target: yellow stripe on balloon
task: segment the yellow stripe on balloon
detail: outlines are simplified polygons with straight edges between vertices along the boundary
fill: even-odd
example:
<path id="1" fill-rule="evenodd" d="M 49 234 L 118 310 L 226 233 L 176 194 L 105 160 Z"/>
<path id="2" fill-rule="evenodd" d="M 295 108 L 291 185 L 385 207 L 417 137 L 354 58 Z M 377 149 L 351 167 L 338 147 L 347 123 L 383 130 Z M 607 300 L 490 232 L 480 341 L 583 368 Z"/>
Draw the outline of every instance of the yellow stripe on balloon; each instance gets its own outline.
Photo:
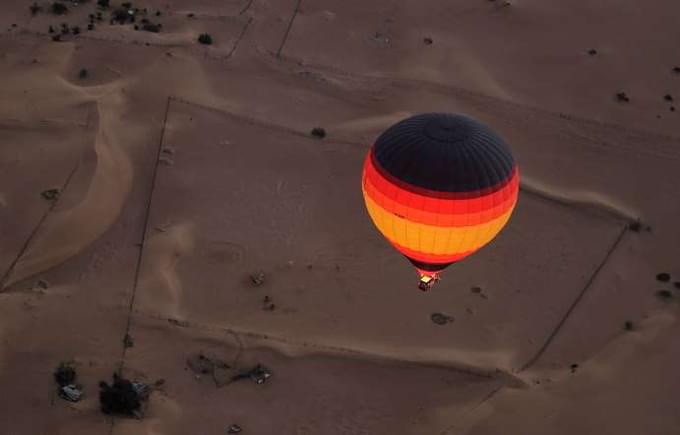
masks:
<path id="1" fill-rule="evenodd" d="M 514 208 L 514 204 L 508 211 L 492 221 L 474 226 L 462 227 L 440 227 L 413 222 L 400 217 L 384 209 L 377 204 L 364 191 L 364 197 L 368 212 L 379 231 L 388 239 L 408 249 L 431 254 L 444 255 L 476 250 L 488 243 L 497 235 L 509 219 Z"/>

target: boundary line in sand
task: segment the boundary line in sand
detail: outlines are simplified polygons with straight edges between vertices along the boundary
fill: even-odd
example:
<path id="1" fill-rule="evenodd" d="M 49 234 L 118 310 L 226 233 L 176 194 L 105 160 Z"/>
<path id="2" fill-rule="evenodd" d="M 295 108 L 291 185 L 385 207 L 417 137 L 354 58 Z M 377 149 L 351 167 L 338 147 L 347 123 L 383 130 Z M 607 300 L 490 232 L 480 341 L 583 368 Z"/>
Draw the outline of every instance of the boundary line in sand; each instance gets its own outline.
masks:
<path id="1" fill-rule="evenodd" d="M 238 15 L 242 15 L 250 9 L 253 3 L 253 0 L 248 0 L 247 4 L 240 10 Z"/>
<path id="2" fill-rule="evenodd" d="M 293 135 L 310 139 L 310 135 L 302 131 L 268 121 L 258 119 L 251 116 L 233 112 L 218 107 L 210 106 L 188 100 L 182 97 L 172 96 L 171 98 L 175 101 L 189 106 L 193 106 L 203 110 L 210 111 L 245 123 L 249 125 L 274 130 Z M 368 145 L 339 138 L 333 139 L 328 139 L 327 142 L 337 144 L 354 146 L 368 150 Z"/>
<path id="3" fill-rule="evenodd" d="M 325 72 L 337 76 L 353 77 L 357 79 L 390 81 L 396 83 L 419 85 L 453 94 L 484 99 L 540 114 L 553 116 L 567 121 L 584 123 L 624 132 L 680 142 L 680 136 L 669 134 L 660 133 L 642 128 L 630 127 L 611 122 L 601 121 L 586 117 L 563 112 L 557 112 L 542 108 L 519 103 L 454 86 L 425 80 L 395 77 L 387 75 L 374 75 L 345 71 L 333 66 L 308 62 L 293 56 L 280 55 L 290 29 L 289 28 L 275 57 L 279 61 Z M 127 45 L 147 46 L 147 42 L 135 44 L 131 41 L 115 39 L 99 38 L 84 34 L 80 34 L 74 41 L 78 39 Z M 637 152 L 655 156 L 680 160 L 680 154 L 671 154 L 657 153 L 642 149 L 623 148 L 610 145 L 599 145 L 605 148 Z M 0 39 L 13 39 L 24 36 L 35 37 L 46 37 L 50 35 L 40 32 L 23 29 L 13 34 L 0 34 Z M 191 50 L 192 46 L 181 44 L 161 44 L 148 42 L 148 46 L 160 48 L 183 48 Z M 206 60 L 224 60 L 226 59 L 207 55 Z M 298 0 L 298 6 L 295 10 L 295 16 L 299 11 L 299 5 L 303 0 Z M 238 18 L 242 13 L 238 15 L 222 17 L 223 18 Z M 292 18 L 289 27 L 293 24 Z"/>
<path id="4" fill-rule="evenodd" d="M 461 365 L 422 361 L 409 361 L 387 355 L 373 354 L 355 349 L 326 345 L 303 341 L 299 342 L 256 332 L 239 330 L 226 326 L 221 326 L 146 314 L 138 313 L 138 317 L 156 321 L 164 321 L 177 327 L 206 332 L 214 331 L 234 336 L 239 346 L 239 355 L 244 350 L 240 338 L 245 337 L 265 341 L 273 341 L 286 345 L 319 350 L 346 356 L 358 356 L 370 360 L 380 360 L 403 364 L 440 368 L 490 380 L 497 379 L 503 383 L 494 389 L 475 405 L 463 413 L 472 412 L 508 386 L 511 380 L 519 381 L 512 373 L 499 369 L 492 370 Z M 128 335 L 131 329 L 135 298 L 138 285 L 151 211 L 153 195 L 155 188 L 167 121 L 171 105 L 173 101 L 207 110 L 242 121 L 252 125 L 273 129 L 308 138 L 303 132 L 251 117 L 204 105 L 171 95 L 167 97 L 165 110 L 147 204 L 141 242 L 138 255 L 132 292 L 130 300 L 124 338 Z M 616 239 L 581 291 L 536 354 L 515 373 L 521 373 L 530 367 L 541 357 L 584 296 L 627 232 L 628 226 L 624 225 Z M 525 192 L 564 206 L 578 208 L 561 200 L 524 189 Z M 124 343 L 118 372 L 121 373 L 124 368 L 127 348 Z M 112 416 L 109 434 L 113 433 L 116 419 Z M 444 435 L 454 428 L 455 424 L 444 429 L 440 434 Z M 347 141 L 344 143 L 366 147 L 362 144 Z M 344 142 L 330 141 L 337 143 Z"/>
<path id="5" fill-rule="evenodd" d="M 603 259 L 593 272 L 588 280 L 553 330 L 549 335 L 544 343 L 534 356 L 532 357 L 514 373 L 520 373 L 528 369 L 534 365 L 544 353 L 560 331 L 579 303 L 584 297 L 597 277 L 619 245 L 628 230 L 628 226 L 623 226 L 617 237 L 607 252 Z"/>
<path id="6" fill-rule="evenodd" d="M 68 187 L 72 179 L 80 166 L 82 155 L 78 160 L 62 185 L 58 197 L 54 200 L 51 203 L 31 232 L 20 249 L 16 256 L 0 279 L 0 293 L 4 292 L 5 288 L 5 283 L 13 271 L 16 265 L 25 253 L 33 240 L 38 233 L 43 224 L 56 206 L 65 191 Z"/>
<path id="7" fill-rule="evenodd" d="M 602 261 L 594 271 L 589 279 L 566 312 L 536 354 L 530 359 L 514 373 L 520 373 L 528 369 L 534 365 L 546 351 L 577 306 L 591 287 L 596 278 L 618 246 L 628 230 L 628 226 L 624 226 L 614 242 L 610 247 Z M 503 384 L 493 390 L 479 402 L 474 406 L 463 412 L 461 418 L 474 411 L 486 402 L 494 398 L 496 394 L 505 389 L 507 385 Z M 445 435 L 455 428 L 457 424 L 453 423 L 441 432 L 440 435 Z"/>
<path id="8" fill-rule="evenodd" d="M 16 118 L 7 118 L 0 120 L 0 129 L 8 129 L 24 131 L 27 130 L 34 131 L 38 128 L 46 129 L 51 128 L 55 129 L 62 128 L 71 128 L 73 127 L 87 129 L 89 128 L 89 110 L 85 122 L 72 121 L 49 118 L 45 118 L 35 122 L 26 122 Z"/>
<path id="9" fill-rule="evenodd" d="M 229 52 L 223 60 L 227 60 L 230 59 L 240 44 L 252 22 L 253 22 L 253 17 L 249 17 L 248 21 L 246 23 L 242 29 L 237 39 L 234 43 L 231 50 Z"/>
<path id="10" fill-rule="evenodd" d="M 651 130 L 626 126 L 612 122 L 603 121 L 564 112 L 557 112 L 542 108 L 519 103 L 454 86 L 425 80 L 395 77 L 387 75 L 374 75 L 345 71 L 333 66 L 308 62 L 292 56 L 280 55 L 287 38 L 288 30 L 286 36 L 275 56 L 277 60 L 331 74 L 337 77 L 341 76 L 350 77 L 357 79 L 387 81 L 394 83 L 418 85 L 456 95 L 483 99 L 540 114 L 559 118 L 571 122 L 578 122 L 616 130 L 622 132 L 648 136 L 655 138 L 680 142 L 680 136 L 669 134 L 660 133 Z M 160 44 L 151 42 L 137 43 L 130 41 L 115 39 L 99 38 L 84 34 L 73 40 L 81 39 L 93 41 L 115 43 L 123 45 L 135 45 L 141 47 L 148 46 L 160 48 L 182 48 L 194 51 L 191 46 L 182 44 Z M 680 160 L 680 154 L 658 153 L 644 149 L 634 149 L 605 144 L 597 144 L 591 140 L 591 145 L 609 149 L 613 149 L 651 155 L 656 157 Z M 0 34 L 0 39 L 13 39 L 24 36 L 35 37 L 46 37 L 50 35 L 40 32 L 23 29 L 15 34 Z M 228 59 L 208 55 L 205 60 L 220 61 Z M 237 18 L 243 14 L 225 17 L 223 18 Z M 295 11 L 295 16 L 299 10 L 298 6 Z M 288 25 L 292 26 L 292 20 Z M 300 5 L 302 0 L 298 0 Z"/>
<path id="11" fill-rule="evenodd" d="M 136 264 L 134 277 L 132 291 L 128 308 L 128 313 L 125 330 L 122 341 L 123 343 L 118 372 L 121 373 L 124 367 L 127 348 L 124 342 L 130 331 L 131 325 L 131 319 L 138 286 L 144 248 L 147 237 L 147 231 L 150 217 L 153 194 L 155 190 L 158 168 L 160 161 L 168 115 L 172 98 L 169 95 L 166 100 L 165 112 L 161 129 L 158 147 L 156 154 L 156 158 L 154 162 L 154 167 L 151 176 L 151 180 L 141 237 Z"/>
<path id="12" fill-rule="evenodd" d="M 431 81 L 377 74 L 367 74 L 345 71 L 334 66 L 310 62 L 293 56 L 283 55 L 277 57 L 277 61 L 329 74 L 337 78 L 348 77 L 361 80 L 387 81 L 397 84 L 415 85 L 448 94 L 466 97 L 476 98 L 520 109 L 540 115 L 547 115 L 567 121 L 583 123 L 629 133 L 648 136 L 655 138 L 680 142 L 680 136 L 660 133 L 642 128 L 631 127 L 611 122 L 603 121 L 562 112 L 557 112 L 542 108 L 536 107 L 473 91 L 460 87 Z M 642 149 L 632 151 L 668 158 L 680 159 L 680 154 L 661 155 Z M 631 149 L 610 146 L 606 148 L 619 149 L 625 151 Z"/>
<path id="13" fill-rule="evenodd" d="M 297 2 L 283 37 L 279 47 L 276 53 L 276 57 L 279 58 L 281 57 L 281 53 L 287 40 L 295 19 L 300 9 L 301 4 L 303 0 L 297 0 Z"/>
<path id="14" fill-rule="evenodd" d="M 331 346 L 308 342 L 298 342 L 284 338 L 250 331 L 241 331 L 228 327 L 181 320 L 157 316 L 137 314 L 143 318 L 167 321 L 177 326 L 207 331 L 218 331 L 263 340 L 275 341 L 280 343 L 299 347 L 323 350 L 348 355 L 358 355 L 366 358 L 392 360 L 398 362 L 444 367 L 454 370 L 487 378 L 495 378 L 494 373 L 502 373 L 512 376 L 509 372 L 498 369 L 493 370 L 451 366 L 443 364 L 401 360 L 387 355 L 371 354 L 358 350 L 337 346 Z M 152 184 L 146 211 L 143 236 L 137 261 L 132 295 L 128 312 L 128 319 L 125 333 L 129 334 L 131 326 L 134 304 L 148 228 L 153 195 L 157 176 L 157 170 L 163 143 L 165 130 L 172 103 L 175 102 L 209 111 L 241 121 L 253 126 L 277 130 L 286 133 L 308 138 L 307 134 L 290 128 L 244 115 L 190 101 L 180 97 L 168 96 L 154 170 L 152 177 Z M 581 291 L 556 327 L 534 357 L 518 371 L 521 372 L 538 359 L 548 346 L 587 291 L 602 268 L 614 251 L 628 229 L 628 225 L 623 225 L 615 243 L 611 246 L 602 262 L 597 267 Z M 538 196 L 542 199 L 584 212 L 581 207 L 541 194 L 524 190 L 525 193 Z M 123 347 L 120 370 L 124 367 L 126 348 Z M 353 142 L 343 142 L 351 145 L 366 146 Z M 334 141 L 328 141 L 337 144 L 342 142 Z"/>
<path id="15" fill-rule="evenodd" d="M 122 349 L 119 363 L 117 373 L 122 374 L 124 367 L 127 350 L 126 339 L 129 335 L 132 322 L 132 314 L 137 291 L 143 255 L 150 215 L 152 201 L 156 183 L 157 173 L 161 155 L 168 115 L 172 98 L 170 95 L 166 100 L 165 112 L 162 124 L 157 152 L 151 177 L 151 180 L 141 239 L 139 246 L 131 295 L 128 310 L 125 331 L 121 341 L 122 345 Z M 117 417 L 112 415 L 110 418 L 109 435 L 113 434 Z"/>

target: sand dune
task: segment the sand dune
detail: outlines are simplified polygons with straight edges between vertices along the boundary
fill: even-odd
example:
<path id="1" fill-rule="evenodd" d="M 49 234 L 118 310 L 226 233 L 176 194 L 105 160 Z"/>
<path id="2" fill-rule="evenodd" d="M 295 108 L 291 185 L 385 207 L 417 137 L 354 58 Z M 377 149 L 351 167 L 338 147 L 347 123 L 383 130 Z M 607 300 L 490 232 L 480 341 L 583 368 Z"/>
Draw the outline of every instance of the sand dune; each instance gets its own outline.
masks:
<path id="1" fill-rule="evenodd" d="M 640 331 L 620 335 L 590 360 L 580 364 L 574 373 L 561 371 L 556 373 L 546 372 L 533 374 L 541 383 L 536 389 L 506 390 L 499 393 L 470 413 L 453 427 L 442 433 L 480 434 L 510 431 L 514 433 L 540 434 L 548 432 L 557 434 L 574 432 L 593 433 L 593 428 L 609 433 L 631 434 L 644 433 L 674 433 L 680 426 L 680 420 L 674 414 L 673 398 L 677 388 L 676 381 L 672 374 L 671 361 L 678 355 L 670 341 L 677 332 L 677 319 L 673 314 L 663 312 L 652 316 L 640 325 Z M 517 420 L 518 409 L 531 409 L 532 419 Z M 617 418 L 611 418 L 610 412 L 616 412 Z"/>
<path id="2" fill-rule="evenodd" d="M 522 434 L 601 433 L 666 435 L 680 432 L 677 404 L 677 306 L 680 257 L 677 190 L 680 137 L 678 98 L 676 1 L 664 0 L 643 8 L 637 2 L 545 1 L 481 2 L 447 1 L 255 1 L 133 2 L 134 23 L 110 24 L 110 11 L 96 9 L 95 2 L 67 2 L 68 14 L 52 15 L 46 2 L 34 16 L 25 2 L 11 0 L 0 17 L 0 243 L 0 433 L 162 435 L 222 432 L 236 422 L 248 433 L 308 435 L 343 434 Z M 432 111 L 464 112 L 491 126 L 509 142 L 524 177 L 518 205 L 509 225 L 493 243 L 446 272 L 434 292 L 418 293 L 414 270 L 377 233 L 366 216 L 359 186 L 364 152 L 386 127 L 412 114 Z M 122 365 L 124 375 L 150 382 L 164 378 L 164 388 L 153 392 L 143 421 L 105 418 L 97 408 L 97 384 Z M 263 386 L 247 381 L 216 387 L 214 379 L 188 370 L 186 359 L 202 351 L 232 364 L 231 371 L 264 362 L 274 374 Z M 61 360 L 74 359 L 87 396 L 72 405 L 57 398 L 50 373 Z M 439 312 L 455 321 L 439 326 L 430 317 Z M 314 126 L 327 130 L 324 140 L 309 135 Z M 197 43 L 201 32 L 213 36 L 211 46 Z M 62 189 L 52 200 L 40 194 L 47 189 Z M 255 286 L 250 276 L 264 272 L 264 282 Z M 123 335 L 129 334 L 135 345 L 123 349 Z M 626 92 L 631 101 L 617 101 L 616 92 Z M 667 281 L 655 279 L 660 272 L 671 274 Z M 643 227 L 627 226 L 639 218 Z"/>
<path id="3" fill-rule="evenodd" d="M 623 204 L 618 203 L 616 199 L 611 198 L 597 192 L 585 192 L 573 191 L 571 192 L 560 189 L 551 188 L 544 183 L 524 176 L 522 180 L 521 188 L 530 193 L 575 206 L 580 206 L 602 211 L 622 220 L 628 222 L 634 222 L 640 218 L 640 213 Z"/>
<path id="4" fill-rule="evenodd" d="M 342 132 L 346 130 L 353 133 L 358 132 L 362 133 L 368 130 L 372 133 L 377 130 L 381 131 L 387 128 L 391 125 L 401 120 L 413 115 L 413 113 L 405 112 L 398 112 L 369 118 L 364 118 L 347 121 L 335 126 L 333 126 L 331 130 L 335 133 L 337 131 Z"/>
<path id="5" fill-rule="evenodd" d="M 194 244 L 192 223 L 186 222 L 167 227 L 159 227 L 152 230 L 153 234 L 146 243 L 146 248 L 150 254 L 146 259 L 153 264 L 146 264 L 144 270 L 148 275 L 141 276 L 140 289 L 140 296 L 137 306 L 141 309 L 152 312 L 160 312 L 174 318 L 181 318 L 185 316 L 180 311 L 182 300 L 186 296 L 176 269 L 183 256 L 191 255 Z"/>
<path id="6" fill-rule="evenodd" d="M 97 165 L 85 198 L 78 204 L 72 208 L 54 213 L 42 228 L 25 254 L 18 262 L 7 284 L 20 280 L 55 266 L 68 259 L 101 236 L 118 217 L 123 203 L 126 199 L 132 180 L 130 164 L 125 154 L 117 147 L 112 122 L 107 116 L 114 112 L 110 108 L 108 113 L 99 116 L 99 126 L 94 146 L 97 157 Z"/>

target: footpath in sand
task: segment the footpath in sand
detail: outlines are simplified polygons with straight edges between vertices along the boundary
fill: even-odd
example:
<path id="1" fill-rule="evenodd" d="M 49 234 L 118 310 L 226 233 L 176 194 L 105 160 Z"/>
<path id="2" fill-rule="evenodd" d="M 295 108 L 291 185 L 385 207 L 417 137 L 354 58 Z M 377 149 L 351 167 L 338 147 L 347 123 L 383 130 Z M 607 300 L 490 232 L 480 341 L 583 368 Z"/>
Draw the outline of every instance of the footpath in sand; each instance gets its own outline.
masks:
<path id="1" fill-rule="evenodd" d="M 33 17 L 23 1 L 8 2 L 0 19 L 0 280 L 0 432 L 12 434 L 155 434 L 220 433 L 236 422 L 248 433 L 323 434 L 672 433 L 679 432 L 676 337 L 680 247 L 678 186 L 680 182 L 680 122 L 665 94 L 680 99 L 680 74 L 674 74 L 672 42 L 680 36 L 669 22 L 677 6 L 667 0 L 642 13 L 631 5 L 521 1 L 505 7 L 501 2 L 372 2 L 370 7 L 355 1 L 215 2 L 206 0 L 190 5 L 151 1 L 138 3 L 162 29 L 158 34 L 104 21 L 85 31 L 95 3 L 83 3 L 57 18 L 45 9 Z M 360 166 L 371 141 L 393 122 L 422 111 L 465 112 L 494 127 L 510 144 L 524 176 L 518 206 L 507 228 L 488 248 L 449 270 L 432 293 L 419 293 L 410 265 L 388 246 L 369 222 L 360 193 Z M 98 412 L 97 383 L 122 366 L 124 375 L 151 383 L 164 378 L 164 389 L 153 393 L 145 420 L 111 419 Z M 210 378 L 187 371 L 187 359 L 201 352 L 242 367 L 261 362 L 272 370 L 273 377 L 262 386 L 247 382 L 216 387 Z M 74 358 L 86 396 L 80 403 L 70 405 L 57 397 L 51 373 L 59 362 Z M 53 41 L 47 27 L 64 23 L 81 26 L 82 32 Z M 440 326 L 431 320 L 434 312 L 452 316 L 453 321 Z M 197 34 L 211 33 L 214 45 L 197 45 Z M 325 127 L 325 139 L 310 136 L 312 127 Z M 616 102 L 616 92 L 629 94 L 629 103 Z M 671 273 L 668 283 L 655 280 L 658 272 Z M 265 274 L 259 286 L 250 277 Z M 124 348 L 126 333 L 135 345 Z"/>

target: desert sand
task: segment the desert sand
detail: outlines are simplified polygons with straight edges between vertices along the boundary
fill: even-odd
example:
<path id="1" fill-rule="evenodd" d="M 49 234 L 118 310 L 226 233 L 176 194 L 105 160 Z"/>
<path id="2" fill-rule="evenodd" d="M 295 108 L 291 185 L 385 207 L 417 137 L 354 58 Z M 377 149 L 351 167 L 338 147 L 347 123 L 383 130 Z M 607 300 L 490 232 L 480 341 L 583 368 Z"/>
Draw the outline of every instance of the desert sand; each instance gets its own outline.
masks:
<path id="1" fill-rule="evenodd" d="M 95 1 L 63 2 L 69 12 L 56 16 L 45 0 L 33 14 L 28 0 L 7 0 L 0 7 L 0 339 L 0 435 L 181 435 L 222 434 L 235 423 L 247 434 L 390 434 L 418 435 L 563 434 L 671 435 L 680 433 L 680 357 L 678 311 L 680 296 L 680 106 L 678 2 L 515 0 L 511 1 L 325 0 L 138 0 L 135 23 L 109 23 L 118 1 L 103 10 Z M 415 270 L 377 233 L 364 209 L 360 186 L 362 161 L 371 143 L 386 127 L 412 114 L 433 111 L 462 112 L 485 122 L 507 140 L 523 173 L 519 202 L 507 228 L 489 245 L 447 271 L 429 294 L 418 291 Z M 151 393 L 143 420 L 111 417 L 99 412 L 98 383 L 120 368 L 125 377 L 163 385 Z M 226 362 L 235 370 L 261 362 L 273 375 L 262 385 L 247 381 L 222 384 L 189 369 L 187 361 L 199 353 Z M 75 404 L 59 399 L 52 373 L 61 361 L 74 361 L 85 395 Z M 434 312 L 453 317 L 443 326 L 430 320 Z M 143 31 L 142 20 L 162 25 L 159 32 Z M 201 33 L 211 34 L 211 46 L 197 43 Z M 328 134 L 321 140 L 309 132 L 322 126 Z M 265 282 L 254 286 L 249 276 L 261 273 Z M 135 344 L 124 347 L 126 333 Z"/>

